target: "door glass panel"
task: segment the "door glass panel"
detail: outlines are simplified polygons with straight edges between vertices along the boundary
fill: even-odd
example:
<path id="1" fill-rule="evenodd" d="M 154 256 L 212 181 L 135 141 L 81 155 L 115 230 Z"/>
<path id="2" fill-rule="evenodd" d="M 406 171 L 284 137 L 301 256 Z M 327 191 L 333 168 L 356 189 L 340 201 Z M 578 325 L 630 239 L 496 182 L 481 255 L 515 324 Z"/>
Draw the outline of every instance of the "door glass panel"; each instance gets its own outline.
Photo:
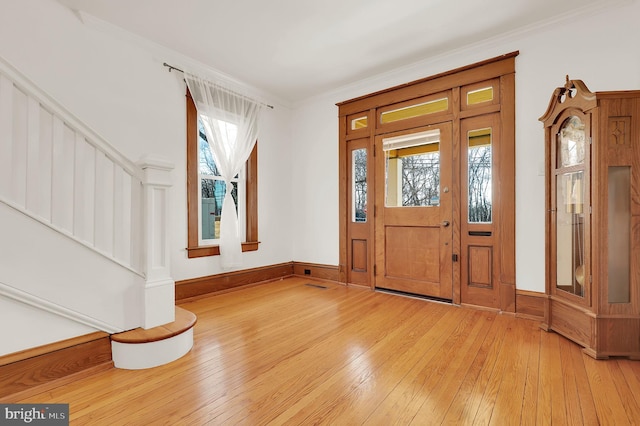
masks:
<path id="1" fill-rule="evenodd" d="M 608 303 L 630 303 L 630 266 L 631 244 L 630 238 L 631 232 L 631 190 L 630 186 L 631 178 L 631 168 L 627 166 L 609 166 L 608 171 Z"/>
<path id="2" fill-rule="evenodd" d="M 564 123 L 558 135 L 559 141 L 557 147 L 558 151 L 557 155 L 558 161 L 557 168 L 582 164 L 584 163 L 585 153 L 585 143 L 586 139 L 585 130 L 585 125 L 577 116 L 571 116 Z"/>
<path id="3" fill-rule="evenodd" d="M 423 132 L 387 138 L 383 139 L 383 149 L 385 156 L 386 169 L 385 174 L 385 206 L 393 207 L 439 206 L 440 202 L 439 196 L 440 192 L 440 130 L 436 129 Z"/>
<path id="4" fill-rule="evenodd" d="M 580 171 L 558 175 L 556 182 L 556 192 L 557 196 L 556 205 L 557 222 L 556 231 L 556 256 L 557 260 L 556 283 L 557 289 L 583 297 L 586 273 L 584 260 L 585 250 L 584 230 L 585 232 L 584 213 L 584 172 Z"/>
<path id="5" fill-rule="evenodd" d="M 467 105 L 473 105 L 493 100 L 494 92 L 493 87 L 489 86 L 481 89 L 471 91 L 467 93 Z"/>
<path id="6" fill-rule="evenodd" d="M 352 222 L 367 222 L 367 148 L 352 150 Z"/>
<path id="7" fill-rule="evenodd" d="M 435 113 L 447 111 L 449 106 L 448 101 L 448 97 L 434 100 L 389 111 L 382 112 L 380 120 L 382 124 L 388 123 Z"/>
<path id="8" fill-rule="evenodd" d="M 468 223 L 490 223 L 492 220 L 492 128 L 485 128 L 468 131 Z"/>

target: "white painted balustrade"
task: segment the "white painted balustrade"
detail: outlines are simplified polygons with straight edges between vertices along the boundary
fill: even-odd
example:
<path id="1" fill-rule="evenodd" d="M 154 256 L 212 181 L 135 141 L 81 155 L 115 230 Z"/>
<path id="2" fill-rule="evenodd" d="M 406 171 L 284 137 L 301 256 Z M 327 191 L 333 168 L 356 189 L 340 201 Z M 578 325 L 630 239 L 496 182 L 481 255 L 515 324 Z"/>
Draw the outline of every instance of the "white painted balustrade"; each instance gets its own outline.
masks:
<path id="1" fill-rule="evenodd" d="M 0 202 L 34 219 L 126 269 L 146 283 L 139 291 L 141 326 L 151 327 L 172 321 L 174 310 L 173 281 L 170 274 L 168 257 L 167 222 L 168 193 L 172 164 L 158 159 L 146 160 L 137 164 L 126 158 L 103 139 L 12 67 L 0 58 Z M 33 240 L 36 244 L 38 235 L 32 235 Z"/>

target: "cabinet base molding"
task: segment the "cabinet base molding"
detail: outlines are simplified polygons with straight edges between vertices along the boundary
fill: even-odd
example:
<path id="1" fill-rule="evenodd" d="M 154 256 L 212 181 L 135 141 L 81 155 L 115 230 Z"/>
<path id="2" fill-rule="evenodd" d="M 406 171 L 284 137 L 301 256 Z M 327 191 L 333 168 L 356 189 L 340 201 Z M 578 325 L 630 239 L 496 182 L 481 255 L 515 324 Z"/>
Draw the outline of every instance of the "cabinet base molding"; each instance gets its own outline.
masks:
<path id="1" fill-rule="evenodd" d="M 545 320 L 542 324 L 541 328 L 548 331 L 553 331 L 575 342 L 584 348 L 583 352 L 595 359 L 607 359 L 611 357 L 625 357 L 631 359 L 640 359 L 640 316 L 636 317 L 606 315 L 597 315 L 582 307 L 573 305 L 561 299 L 550 297 L 548 307 L 550 320 Z"/>

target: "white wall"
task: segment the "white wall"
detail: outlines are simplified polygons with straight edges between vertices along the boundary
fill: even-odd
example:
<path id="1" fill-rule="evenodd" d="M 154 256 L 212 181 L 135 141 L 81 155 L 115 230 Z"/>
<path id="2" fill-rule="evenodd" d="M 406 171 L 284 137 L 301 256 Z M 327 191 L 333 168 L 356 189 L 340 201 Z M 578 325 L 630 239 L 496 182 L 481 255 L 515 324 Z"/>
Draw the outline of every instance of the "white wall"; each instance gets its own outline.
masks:
<path id="1" fill-rule="evenodd" d="M 338 200 L 339 196 L 338 177 L 338 150 L 337 109 L 331 99 L 325 98 L 302 106 L 295 111 L 292 118 L 292 149 L 294 161 L 292 165 L 293 213 L 292 232 L 294 236 L 293 249 L 293 259 L 298 261 L 334 265 L 338 264 L 338 247 L 339 243 L 338 232 Z"/>
<path id="2" fill-rule="evenodd" d="M 585 16 L 524 34 L 517 34 L 397 70 L 301 103 L 292 111 L 281 105 L 265 112 L 259 148 L 259 225 L 260 251 L 244 254 L 245 268 L 273 264 L 293 260 L 334 265 L 338 263 L 338 153 L 337 102 L 516 50 L 521 51 L 516 61 L 517 210 L 517 288 L 543 291 L 544 251 L 543 177 L 539 174 L 543 158 L 543 131 L 537 118 L 544 112 L 552 90 L 563 83 L 565 74 L 583 79 L 592 90 L 640 89 L 640 54 L 634 43 L 640 38 L 637 21 L 640 5 L 635 3 L 593 16 Z M 161 65 L 165 58 L 113 34 L 82 24 L 74 14 L 53 0 L 2 0 L 0 19 L 0 54 L 133 161 L 149 153 L 163 156 L 175 162 L 170 218 L 172 276 L 178 280 L 221 272 L 217 258 L 186 259 L 185 111 L 183 82 L 176 73 L 170 73 Z"/>
<path id="3" fill-rule="evenodd" d="M 564 84 L 566 73 L 572 78 L 582 79 L 592 91 L 640 89 L 640 51 L 636 45 L 640 38 L 640 3 L 635 2 L 603 13 L 584 15 L 543 27 L 519 33 L 406 67 L 390 73 L 363 81 L 300 104 L 294 113 L 293 134 L 295 159 L 305 158 L 305 162 L 296 161 L 294 165 L 294 246 L 295 260 L 334 264 L 338 263 L 337 191 L 338 125 L 336 103 L 392 86 L 432 75 L 517 50 L 521 52 L 516 60 L 516 283 L 518 289 L 544 292 L 544 178 L 543 173 L 544 141 L 543 128 L 538 119 L 545 111 L 553 89 Z M 325 222 L 326 217 L 332 226 L 317 226 Z"/>
<path id="4" fill-rule="evenodd" d="M 3 325 L 2 338 L 0 345 L 0 356 L 49 343 L 57 342 L 74 337 L 91 333 L 96 331 L 96 329 L 80 324 L 60 316 L 43 311 L 39 309 L 4 298 L 0 296 L 0 321 Z M 16 321 L 16 318 L 29 318 L 29 321 Z"/>
<path id="5" fill-rule="evenodd" d="M 172 276 L 176 280 L 198 277 L 222 272 L 217 257 L 187 259 L 185 121 L 185 88 L 180 74 L 168 71 L 161 64 L 168 59 L 156 50 L 132 41 L 118 32 L 82 23 L 77 16 L 54 0 L 0 0 L 0 55 L 104 138 L 127 157 L 135 161 L 148 154 L 159 155 L 174 162 L 175 168 L 172 174 L 174 185 L 171 192 L 170 237 Z M 259 230 L 260 248 L 257 252 L 245 253 L 243 269 L 291 261 L 293 257 L 291 232 L 286 232 L 291 222 L 291 190 L 290 109 L 276 103 L 274 110 L 265 110 L 259 142 L 258 187 Z"/>

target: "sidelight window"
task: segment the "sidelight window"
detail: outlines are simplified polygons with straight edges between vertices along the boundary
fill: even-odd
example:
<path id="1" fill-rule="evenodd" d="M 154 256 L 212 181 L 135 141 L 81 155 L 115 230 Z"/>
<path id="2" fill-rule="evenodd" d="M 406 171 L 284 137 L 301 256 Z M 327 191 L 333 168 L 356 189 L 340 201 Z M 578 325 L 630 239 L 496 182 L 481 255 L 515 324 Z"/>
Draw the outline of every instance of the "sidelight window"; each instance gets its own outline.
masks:
<path id="1" fill-rule="evenodd" d="M 468 132 L 468 219 L 469 223 L 492 223 L 492 128 L 484 128 L 482 129 L 472 130 Z"/>
<path id="2" fill-rule="evenodd" d="M 352 192 L 353 196 L 352 209 L 352 222 L 367 222 L 367 149 L 364 148 L 352 150 Z"/>

